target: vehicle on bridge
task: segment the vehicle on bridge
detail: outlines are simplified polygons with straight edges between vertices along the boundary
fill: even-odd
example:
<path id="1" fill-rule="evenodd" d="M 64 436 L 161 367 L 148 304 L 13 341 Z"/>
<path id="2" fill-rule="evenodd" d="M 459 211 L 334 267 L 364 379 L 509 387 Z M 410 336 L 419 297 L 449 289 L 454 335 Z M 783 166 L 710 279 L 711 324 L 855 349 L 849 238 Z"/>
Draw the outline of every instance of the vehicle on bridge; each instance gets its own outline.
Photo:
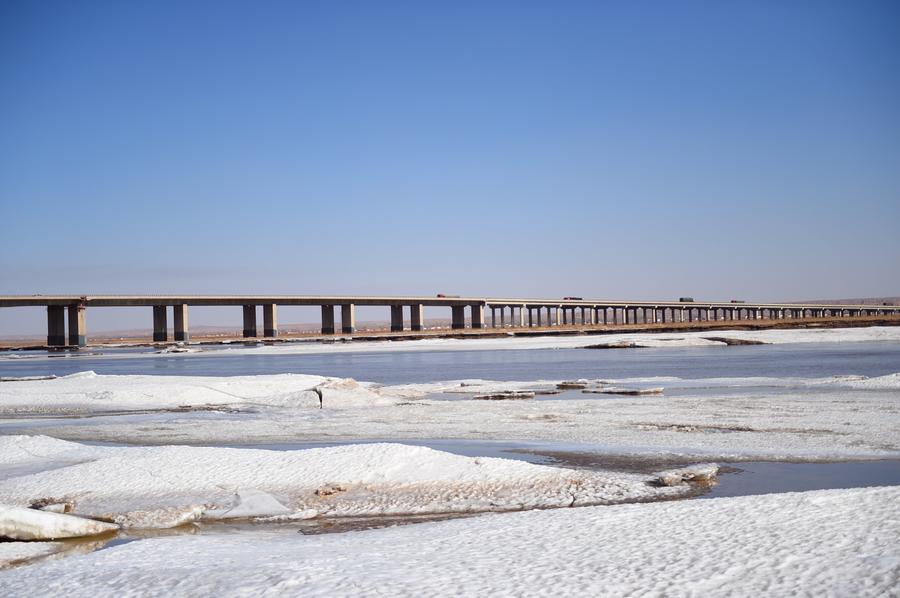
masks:
<path id="1" fill-rule="evenodd" d="M 438 293 L 435 298 L 458 298 L 461 296 L 459 295 L 447 295 L 442 293 Z"/>
<path id="2" fill-rule="evenodd" d="M 731 301 L 730 299 L 730 303 L 746 303 L 746 301 L 744 300 L 740 300 L 732 299 Z"/>
<path id="3" fill-rule="evenodd" d="M 564 300 L 583 300 L 583 298 L 581 297 L 569 296 L 568 296 L 561 298 Z"/>
<path id="4" fill-rule="evenodd" d="M 679 302 L 694 302 L 694 298 L 690 297 L 680 297 L 679 300 Z"/>

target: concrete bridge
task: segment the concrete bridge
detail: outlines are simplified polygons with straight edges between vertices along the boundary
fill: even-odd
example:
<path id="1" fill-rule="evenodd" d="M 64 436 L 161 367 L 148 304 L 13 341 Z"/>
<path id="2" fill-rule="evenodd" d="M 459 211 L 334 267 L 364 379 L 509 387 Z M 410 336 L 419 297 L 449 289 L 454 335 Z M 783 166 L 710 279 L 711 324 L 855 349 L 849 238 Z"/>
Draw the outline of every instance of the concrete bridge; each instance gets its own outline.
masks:
<path id="1" fill-rule="evenodd" d="M 134 306 L 153 308 L 153 342 L 168 342 L 168 313 L 171 306 L 175 341 L 189 341 L 188 310 L 189 306 L 241 306 L 243 310 L 243 337 L 250 338 L 258 337 L 257 306 L 263 307 L 263 337 L 273 338 L 278 336 L 277 306 L 319 306 L 321 310 L 321 333 L 328 335 L 337 333 L 335 309 L 340 306 L 340 333 L 351 334 L 356 331 L 356 306 L 384 306 L 390 309 L 391 331 L 403 331 L 405 327 L 405 312 L 409 314 L 410 331 L 424 330 L 423 310 L 427 305 L 450 308 L 452 329 L 498 327 L 607 326 L 611 325 L 778 319 L 845 318 L 900 315 L 900 306 L 678 301 L 612 301 L 608 300 L 459 297 L 422 297 L 247 295 L 119 295 L 115 296 L 33 295 L 29 296 L 0 296 L 0 307 L 42 306 L 47 308 L 47 346 L 86 346 L 87 334 L 85 313 L 87 308 Z M 490 323 L 484 317 L 490 312 Z"/>

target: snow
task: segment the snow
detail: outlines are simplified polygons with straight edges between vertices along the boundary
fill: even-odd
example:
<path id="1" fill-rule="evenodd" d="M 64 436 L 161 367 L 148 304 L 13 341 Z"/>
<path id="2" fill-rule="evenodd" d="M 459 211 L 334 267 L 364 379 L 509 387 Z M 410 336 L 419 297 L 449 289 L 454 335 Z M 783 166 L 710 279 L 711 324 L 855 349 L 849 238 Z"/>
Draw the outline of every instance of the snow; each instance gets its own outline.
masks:
<path id="1" fill-rule="evenodd" d="M 57 542 L 0 542 L 0 570 L 25 562 L 29 560 L 54 554 L 62 549 L 62 544 Z"/>
<path id="2" fill-rule="evenodd" d="M 96 459 L 0 481 L 0 504 L 23 506 L 52 497 L 54 502 L 69 501 L 76 515 L 114 521 L 124 527 L 158 528 L 171 527 L 205 518 L 228 518 L 266 516 L 308 518 L 312 511 L 323 517 L 371 516 L 493 511 L 603 504 L 689 495 L 690 488 L 653 488 L 652 476 L 562 469 L 506 459 L 465 457 L 421 447 L 392 444 L 367 444 L 289 451 L 276 451 L 214 447 L 96 447 Z M 32 439 L 34 445 L 44 441 L 58 450 L 58 440 Z M 70 442 L 74 454 L 81 454 L 79 445 Z"/>
<path id="3" fill-rule="evenodd" d="M 148 595 L 234 595 L 375 596 L 518 595 L 541 596 L 684 596 L 821 595 L 868 597 L 896 595 L 900 555 L 900 488 L 869 488 L 693 501 L 685 501 L 487 515 L 473 518 L 334 535 L 305 536 L 297 533 L 256 532 L 241 534 L 207 534 L 149 539 L 118 546 L 77 558 L 39 564 L 0 573 L 0 584 L 8 596 L 32 595 L 37 587 L 45 595 L 98 598 L 138 591 Z"/>
<path id="4" fill-rule="evenodd" d="M 106 523 L 69 515 L 0 504 L 0 537 L 4 537 L 19 540 L 44 540 L 88 536 L 95 535 L 118 530 L 118 525 Z"/>

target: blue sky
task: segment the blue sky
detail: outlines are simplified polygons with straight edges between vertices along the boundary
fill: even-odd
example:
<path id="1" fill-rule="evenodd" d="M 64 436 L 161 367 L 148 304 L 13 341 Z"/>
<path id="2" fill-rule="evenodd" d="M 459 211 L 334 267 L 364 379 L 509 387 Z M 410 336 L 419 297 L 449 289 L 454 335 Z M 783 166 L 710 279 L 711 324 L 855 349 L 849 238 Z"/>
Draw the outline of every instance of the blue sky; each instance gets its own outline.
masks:
<path id="1" fill-rule="evenodd" d="M 900 6 L 895 2 L 421 2 L 9 2 L 0 3 L 0 293 L 241 293 L 456 294 L 648 298 L 695 297 L 787 300 L 900 294 Z M 33 311 L 1 310 L 0 334 L 43 329 L 43 315 Z M 90 320 L 99 327 L 149 320 L 147 314 L 103 315 L 97 309 Z"/>

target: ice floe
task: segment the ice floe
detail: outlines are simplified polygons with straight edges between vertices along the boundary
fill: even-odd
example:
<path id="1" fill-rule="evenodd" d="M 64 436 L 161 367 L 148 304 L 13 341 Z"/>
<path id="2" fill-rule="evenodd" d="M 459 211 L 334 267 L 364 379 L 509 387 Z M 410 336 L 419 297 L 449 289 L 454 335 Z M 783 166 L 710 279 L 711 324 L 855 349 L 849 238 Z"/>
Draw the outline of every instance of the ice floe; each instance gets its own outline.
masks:
<path id="1" fill-rule="evenodd" d="M 120 526 L 112 524 L 70 515 L 0 504 L 0 537 L 18 540 L 48 540 L 95 535 L 117 530 Z"/>
<path id="2" fill-rule="evenodd" d="M 604 504 L 684 495 L 689 490 L 674 488 L 653 488 L 651 476 L 562 469 L 506 459 L 465 457 L 422 447 L 394 444 L 367 444 L 289 451 L 172 446 L 152 447 L 105 447 L 91 460 L 0 481 L 0 504 L 26 507 L 38 501 L 69 502 L 74 514 L 117 523 L 124 527 L 170 527 L 206 518 L 214 519 L 253 517 L 308 518 L 312 512 L 322 517 L 336 517 L 495 511 Z M 32 443 L 44 442 L 58 450 L 58 440 L 37 438 Z M 37 517 L 55 515 L 22 508 Z M 79 445 L 71 443 L 73 453 L 79 454 Z"/>

